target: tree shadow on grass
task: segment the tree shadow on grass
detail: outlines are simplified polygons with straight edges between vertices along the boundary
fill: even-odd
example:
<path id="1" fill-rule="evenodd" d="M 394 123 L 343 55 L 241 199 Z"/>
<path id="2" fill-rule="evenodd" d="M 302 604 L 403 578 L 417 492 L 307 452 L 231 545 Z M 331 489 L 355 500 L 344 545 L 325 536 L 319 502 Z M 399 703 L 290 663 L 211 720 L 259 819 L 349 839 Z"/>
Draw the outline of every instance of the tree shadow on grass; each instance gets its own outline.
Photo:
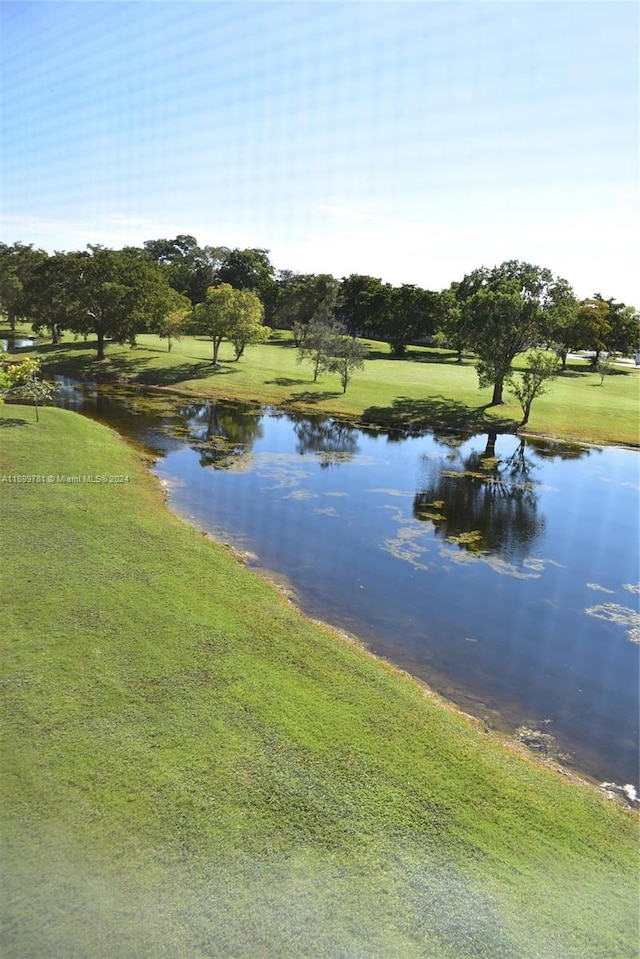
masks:
<path id="1" fill-rule="evenodd" d="M 305 379 L 296 379 L 285 377 L 279 377 L 272 380 L 264 381 L 266 385 L 274 385 L 285 386 L 301 385 L 309 381 Z"/>
<path id="2" fill-rule="evenodd" d="M 15 417 L 9 418 L 0 418 L 0 427 L 11 427 L 26 426 L 30 425 L 29 422 L 21 418 Z"/>
<path id="3" fill-rule="evenodd" d="M 585 373 L 593 372 L 592 370 L 587 368 L 578 370 L 578 369 L 567 368 L 567 369 L 558 371 L 557 378 L 562 379 L 580 378 L 584 377 Z M 514 365 L 513 369 L 517 372 L 522 372 L 526 371 L 526 366 L 516 367 Z"/>
<path id="4" fill-rule="evenodd" d="M 43 366 L 47 372 L 71 376 L 78 380 L 89 379 L 100 383 L 121 382 L 138 384 L 146 386 L 174 386 L 182 382 L 239 372 L 234 364 L 221 364 L 214 368 L 212 361 L 195 358 L 193 362 L 183 362 L 172 366 L 158 367 L 151 365 L 154 357 L 149 355 L 146 347 L 125 352 L 110 352 L 107 344 L 105 361 L 99 361 L 96 356 L 87 356 L 86 351 L 92 344 L 83 342 L 48 346 L 41 351 L 46 354 Z"/>
<path id="5" fill-rule="evenodd" d="M 435 351 L 423 350 L 421 351 L 412 351 L 408 352 L 406 359 L 418 363 L 424 363 L 449 366 L 453 365 L 460 368 L 465 367 L 475 367 L 476 358 L 463 354 L 462 359 L 458 360 L 458 353 L 452 350 L 446 351 Z"/>
<path id="6" fill-rule="evenodd" d="M 52 355 L 59 354 L 61 357 L 68 353 L 84 351 L 92 349 L 96 350 L 95 340 L 78 340 L 77 341 L 61 342 L 57 344 L 49 343 L 37 343 L 30 347 L 25 347 L 23 352 L 35 352 L 46 355 L 50 354 Z"/>
<path id="7" fill-rule="evenodd" d="M 154 368 L 143 371 L 135 376 L 135 382 L 142 385 L 155 386 L 169 386 L 176 385 L 182 382 L 238 373 L 238 370 L 224 365 L 213 366 L 212 361 L 204 362 L 186 363 L 163 369 Z"/>
<path id="8" fill-rule="evenodd" d="M 342 396 L 342 392 L 332 391 L 321 391 L 319 392 L 307 391 L 292 394 L 288 399 L 279 403 L 285 408 L 288 406 L 298 404 L 309 404 L 314 405 L 325 400 L 332 399 Z"/>
<path id="9" fill-rule="evenodd" d="M 457 401 L 441 396 L 436 396 L 423 399 L 397 397 L 389 407 L 368 407 L 361 416 L 362 422 L 403 429 L 408 432 L 419 432 L 423 430 L 431 430 L 438 434 L 459 434 L 467 436 L 484 432 L 489 428 L 501 433 L 515 433 L 517 426 L 516 422 L 506 417 L 486 416 L 486 411 L 491 408 L 489 404 L 478 407 L 470 407 Z"/>
<path id="10" fill-rule="evenodd" d="M 412 349 L 410 346 L 404 356 L 395 356 L 390 349 L 370 348 L 365 359 L 370 360 L 381 360 L 403 362 L 424 363 L 449 366 L 454 365 L 459 367 L 474 366 L 474 358 L 464 355 L 459 363 L 457 352 L 452 350 L 448 351 L 421 349 Z"/>
<path id="11" fill-rule="evenodd" d="M 293 339 L 275 335 L 272 334 L 267 341 L 265 345 L 284 348 L 287 349 L 297 349 L 293 340 Z"/>

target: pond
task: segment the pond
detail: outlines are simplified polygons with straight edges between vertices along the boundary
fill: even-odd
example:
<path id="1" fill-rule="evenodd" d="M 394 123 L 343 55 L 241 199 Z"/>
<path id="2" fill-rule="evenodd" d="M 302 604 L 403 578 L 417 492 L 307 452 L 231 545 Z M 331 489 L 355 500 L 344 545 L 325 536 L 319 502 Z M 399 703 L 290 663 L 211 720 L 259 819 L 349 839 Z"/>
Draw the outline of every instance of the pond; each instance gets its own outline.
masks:
<path id="1" fill-rule="evenodd" d="M 410 436 L 357 429 L 331 419 L 213 401 L 206 402 L 121 387 L 109 388 L 63 380 L 57 403 L 108 423 L 158 457 L 154 469 L 168 490 L 170 507 L 182 516 L 245 553 L 249 563 L 285 581 L 295 601 L 311 615 L 357 635 L 373 651 L 404 668 L 487 725 L 517 735 L 532 748 L 598 780 L 638 784 L 639 577 L 637 543 L 639 511 L 638 454 L 633 450 L 588 448 L 488 434 L 466 438 L 426 435 Z"/>
<path id="2" fill-rule="evenodd" d="M 36 342 L 36 338 L 10 334 L 7 336 L 0 338 L 0 348 L 8 352 L 12 352 L 33 346 Z"/>

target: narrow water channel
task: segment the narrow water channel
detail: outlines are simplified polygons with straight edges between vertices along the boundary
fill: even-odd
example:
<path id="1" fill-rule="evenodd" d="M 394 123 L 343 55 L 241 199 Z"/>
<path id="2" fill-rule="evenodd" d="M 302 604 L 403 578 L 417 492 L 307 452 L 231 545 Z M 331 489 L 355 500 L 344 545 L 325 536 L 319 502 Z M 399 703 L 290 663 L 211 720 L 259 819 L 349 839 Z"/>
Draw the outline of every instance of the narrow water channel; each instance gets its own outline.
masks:
<path id="1" fill-rule="evenodd" d="M 401 435 L 359 430 L 325 417 L 310 417 L 219 402 L 190 401 L 165 394 L 63 381 L 58 403 L 105 422 L 156 454 L 155 470 L 167 488 L 172 510 L 248 554 L 250 563 L 285 579 L 303 610 L 357 635 L 375 652 L 398 664 L 492 727 L 529 739 L 534 748 L 595 779 L 638 784 L 639 569 L 637 552 L 639 463 L 637 452 L 617 448 L 597 449 L 483 434 L 470 438 Z"/>

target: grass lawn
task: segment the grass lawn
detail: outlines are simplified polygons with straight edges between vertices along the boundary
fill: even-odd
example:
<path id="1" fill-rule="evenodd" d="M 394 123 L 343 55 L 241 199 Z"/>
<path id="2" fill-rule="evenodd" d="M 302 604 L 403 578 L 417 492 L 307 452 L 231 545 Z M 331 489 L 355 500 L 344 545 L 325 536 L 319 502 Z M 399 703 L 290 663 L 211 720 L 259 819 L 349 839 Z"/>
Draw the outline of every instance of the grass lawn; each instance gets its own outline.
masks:
<path id="1" fill-rule="evenodd" d="M 158 486 L 137 454 L 107 428 L 64 410 L 46 409 L 36 425 L 33 408 L 0 405 L 0 476 L 53 476 L 54 482 L 0 482 L 3 568 L 0 589 L 4 694 L 0 789 L 3 844 L 0 949 L 5 959 L 132 959 L 136 957 L 278 959 L 430 959 L 617 959 L 638 955 L 638 817 L 499 742 L 411 680 L 298 613 L 280 594 L 215 543 L 169 514 Z M 146 349 L 109 352 L 140 363 L 139 375 L 199 366 L 184 343 L 170 358 Z M 241 362 L 243 373 L 186 379 L 194 388 L 239 377 L 274 378 L 275 358 L 269 372 Z M 283 355 L 279 372 L 295 370 L 288 347 L 264 347 L 263 357 Z M 74 476 L 127 476 L 128 482 L 62 482 Z M 416 363 L 405 366 L 425 376 L 448 367 Z M 379 370 L 400 366 L 382 359 Z"/>
<path id="2" fill-rule="evenodd" d="M 231 345 L 222 343 L 219 370 L 212 370 L 210 341 L 186 338 L 174 344 L 170 354 L 164 341 L 150 335 L 140 335 L 137 349 L 108 344 L 106 361 L 98 364 L 92 342 L 68 340 L 58 346 L 42 345 L 39 351 L 46 370 L 82 377 L 98 376 L 173 388 L 186 392 L 242 400 L 335 414 L 365 423 L 409 429 L 426 427 L 442 433 L 455 431 L 483 432 L 492 426 L 504 431 L 515 430 L 523 415 L 517 401 L 505 390 L 505 405 L 489 409 L 491 390 L 479 390 L 473 359 L 466 357 L 460 365 L 448 351 L 412 347 L 406 360 L 391 359 L 387 345 L 368 340 L 369 354 L 364 370 L 356 371 L 345 395 L 336 375 L 324 374 L 313 384 L 310 364 L 297 364 L 297 352 L 288 333 L 275 332 L 269 343 L 249 348 L 239 362 L 234 361 Z M 633 368 L 619 368 L 603 380 L 582 361 L 575 361 L 551 384 L 549 393 L 535 400 L 527 432 L 581 442 L 639 445 L 640 373 Z M 523 365 L 524 357 L 516 358 L 515 370 Z"/>

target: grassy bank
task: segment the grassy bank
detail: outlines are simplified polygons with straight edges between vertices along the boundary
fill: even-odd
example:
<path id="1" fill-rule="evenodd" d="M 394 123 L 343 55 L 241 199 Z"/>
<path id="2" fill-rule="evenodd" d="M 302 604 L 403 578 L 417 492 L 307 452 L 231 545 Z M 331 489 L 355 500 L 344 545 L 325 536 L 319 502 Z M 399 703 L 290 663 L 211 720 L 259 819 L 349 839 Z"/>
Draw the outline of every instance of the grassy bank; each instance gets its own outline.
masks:
<path id="1" fill-rule="evenodd" d="M 86 957 L 328 957 L 597 959 L 634 956 L 637 948 L 637 817 L 500 744 L 397 672 L 301 616 L 275 590 L 239 564 L 229 552 L 171 516 L 142 461 L 108 429 L 63 410 L 46 410 L 37 426 L 31 408 L 0 406 L 0 475 L 52 476 L 53 482 L 2 482 L 2 631 L 5 699 L 0 808 L 3 821 L 2 953 L 14 959 Z M 81 482 L 86 477 L 129 477 L 127 482 Z"/>
<path id="2" fill-rule="evenodd" d="M 368 423 L 405 429 L 425 427 L 441 432 L 480 432 L 492 427 L 504 430 L 515 430 L 522 416 L 518 403 L 505 390 L 505 405 L 489 409 L 491 390 L 479 390 L 473 359 L 468 357 L 458 364 L 454 353 L 414 347 L 405 361 L 392 359 L 385 344 L 370 341 L 365 370 L 356 372 L 346 394 L 342 394 L 337 376 L 325 374 L 313 383 L 310 365 L 297 363 L 297 353 L 288 334 L 276 332 L 270 343 L 250 348 L 237 364 L 229 344 L 222 344 L 220 369 L 212 370 L 210 342 L 191 338 L 176 342 L 170 354 L 164 341 L 150 335 L 139 336 L 137 349 L 109 344 L 106 363 L 97 363 L 92 343 L 68 341 L 58 346 L 43 345 L 39 351 L 46 369 L 79 377 L 94 376 L 158 385 L 193 393 L 330 413 Z M 582 442 L 639 445 L 638 402 L 640 398 L 640 377 L 634 368 L 618 368 L 603 380 L 582 361 L 575 361 L 551 384 L 549 393 L 534 402 L 528 432 Z M 524 357 L 517 358 L 515 368 L 523 367 Z"/>

